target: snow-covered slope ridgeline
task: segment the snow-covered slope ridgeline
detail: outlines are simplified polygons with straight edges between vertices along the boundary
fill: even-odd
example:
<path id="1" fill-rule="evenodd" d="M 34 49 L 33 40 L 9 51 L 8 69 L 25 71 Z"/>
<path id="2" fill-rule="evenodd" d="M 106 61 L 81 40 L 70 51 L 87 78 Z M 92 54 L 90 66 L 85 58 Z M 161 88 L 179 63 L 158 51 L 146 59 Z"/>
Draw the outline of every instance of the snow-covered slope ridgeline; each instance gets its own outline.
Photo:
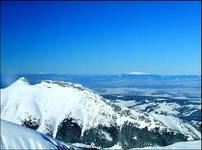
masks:
<path id="1" fill-rule="evenodd" d="M 54 81 L 43 81 L 39 84 L 31 85 L 27 82 L 25 78 L 21 78 L 5 89 L 1 89 L 1 118 L 8 121 L 12 122 L 31 128 L 59 139 L 66 143 L 79 143 L 92 144 L 96 146 L 109 147 L 119 143 L 124 148 L 128 148 L 141 147 L 155 145 L 167 145 L 178 141 L 182 141 L 200 139 L 200 132 L 191 126 L 184 125 L 185 132 L 183 132 L 178 128 L 174 128 L 167 123 L 163 123 L 155 116 L 139 113 L 134 110 L 131 110 L 125 107 L 121 107 L 112 103 L 93 93 L 92 91 L 77 84 Z"/>

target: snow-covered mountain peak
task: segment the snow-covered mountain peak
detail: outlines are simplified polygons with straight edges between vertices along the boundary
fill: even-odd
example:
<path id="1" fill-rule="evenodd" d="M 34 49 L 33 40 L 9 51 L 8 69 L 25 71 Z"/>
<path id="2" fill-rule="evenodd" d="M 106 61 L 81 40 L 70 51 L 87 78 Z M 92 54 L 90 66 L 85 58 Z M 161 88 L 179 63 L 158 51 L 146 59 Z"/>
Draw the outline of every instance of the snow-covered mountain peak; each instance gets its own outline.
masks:
<path id="1" fill-rule="evenodd" d="M 172 127 L 161 122 L 158 118 L 148 114 L 147 113 L 143 114 L 127 108 L 119 106 L 107 100 L 95 93 L 79 84 L 68 83 L 64 82 L 47 80 L 37 84 L 32 85 L 27 82 L 25 78 L 21 78 L 10 86 L 4 89 L 1 89 L 1 115 L 2 119 L 22 125 L 36 130 L 42 133 L 45 133 L 62 140 L 65 142 L 83 142 L 87 144 L 95 143 L 97 147 L 104 144 L 98 141 L 94 141 L 94 139 L 102 137 L 106 147 L 111 146 L 117 142 L 119 136 L 125 136 L 125 134 L 131 134 L 131 139 L 137 133 L 127 133 L 131 127 L 133 131 L 135 131 L 150 136 L 153 132 L 157 132 L 156 137 L 157 138 L 161 139 L 163 134 L 167 134 L 169 132 L 168 138 L 178 137 L 178 139 L 185 140 L 184 136 L 188 136 L 191 139 L 199 138 L 195 132 L 198 131 L 188 131 L 189 127 L 185 125 L 187 132 L 183 134 L 180 130 L 172 129 Z M 175 135 L 172 135 L 174 131 Z M 95 136 L 94 138 L 90 136 Z"/>
<path id="2" fill-rule="evenodd" d="M 31 85 L 22 78 L 17 81 L 12 85 L 3 90 L 1 95 L 2 99 L 1 111 L 2 109 L 2 117 L 6 120 L 20 124 L 26 120 L 26 118 L 31 118 L 32 122 L 35 117 L 35 124 L 38 124 L 36 128 L 42 132 L 48 132 L 46 128 L 48 122 L 54 122 L 55 127 L 52 128 L 53 136 L 56 136 L 58 126 L 65 118 L 69 117 L 74 118 L 76 122 L 78 122 L 81 127 L 82 125 L 82 133 L 86 130 L 92 127 L 95 127 L 100 124 L 104 124 L 109 126 L 115 120 L 111 117 L 116 114 L 110 106 L 105 103 L 99 95 L 94 94 L 94 93 L 78 84 L 67 83 L 63 82 L 55 81 L 43 81 L 39 84 Z M 106 113 L 110 114 L 106 117 L 105 115 L 100 115 Z M 13 106 L 16 106 L 15 111 L 13 111 Z"/>
<path id="3" fill-rule="evenodd" d="M 24 77 L 21 77 L 10 86 L 18 86 L 29 85 L 29 84 L 28 80 Z"/>

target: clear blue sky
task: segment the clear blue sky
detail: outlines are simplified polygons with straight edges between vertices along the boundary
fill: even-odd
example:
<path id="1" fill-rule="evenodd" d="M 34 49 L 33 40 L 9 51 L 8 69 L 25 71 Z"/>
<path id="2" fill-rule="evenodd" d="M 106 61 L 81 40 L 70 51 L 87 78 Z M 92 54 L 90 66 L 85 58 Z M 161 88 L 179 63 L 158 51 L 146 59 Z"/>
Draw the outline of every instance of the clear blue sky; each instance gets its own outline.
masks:
<path id="1" fill-rule="evenodd" d="M 1 73 L 38 73 L 43 72 L 48 73 L 75 74 L 117 74 L 135 71 L 162 74 L 200 74 L 201 37 L 200 2 L 148 2 L 143 2 L 48 2 L 4 2 L 1 6 Z"/>

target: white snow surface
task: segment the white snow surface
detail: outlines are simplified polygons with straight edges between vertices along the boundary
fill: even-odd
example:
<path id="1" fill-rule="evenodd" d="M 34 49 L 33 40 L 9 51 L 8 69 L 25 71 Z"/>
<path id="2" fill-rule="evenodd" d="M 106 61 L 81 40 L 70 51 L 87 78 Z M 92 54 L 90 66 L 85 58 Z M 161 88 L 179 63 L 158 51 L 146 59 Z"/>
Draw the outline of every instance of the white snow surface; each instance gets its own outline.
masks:
<path id="1" fill-rule="evenodd" d="M 129 109 L 125 107 L 121 107 L 121 110 L 115 111 L 112 103 L 107 101 L 100 96 L 94 93 L 90 90 L 81 86 L 82 85 L 63 82 L 55 81 L 43 81 L 38 84 L 31 85 L 27 82 L 25 78 L 21 78 L 5 89 L 1 89 L 1 118 L 8 121 L 21 125 L 24 120 L 30 117 L 35 118 L 40 122 L 37 131 L 43 133 L 47 133 L 49 132 L 47 128 L 49 126 L 53 126 L 53 137 L 55 137 L 57 132 L 58 125 L 67 117 L 71 117 L 75 119 L 78 124 L 82 127 L 82 134 L 86 130 L 99 125 L 110 126 L 116 124 L 120 126 L 127 121 L 132 123 L 139 128 L 143 128 L 148 127 L 149 130 L 153 129 L 158 126 L 160 130 L 167 129 L 171 131 L 173 127 L 168 124 L 158 121 L 159 118 L 153 116 L 148 114 L 143 114 Z M 194 130 L 189 131 L 190 126 L 185 126 L 186 130 L 190 132 L 187 133 L 193 138 L 200 133 L 198 131 Z M 182 132 L 179 128 L 176 132 Z"/>
<path id="2" fill-rule="evenodd" d="M 162 103 L 157 103 L 158 105 L 157 106 L 153 112 L 155 113 L 159 113 L 163 112 L 174 115 L 178 115 L 179 113 L 176 109 L 180 108 L 181 106 L 179 104 L 175 103 L 166 103 L 165 101 Z"/>
<path id="3" fill-rule="evenodd" d="M 66 149 L 74 146 L 71 146 L 67 145 L 60 141 L 52 138 L 46 135 L 44 135 L 34 130 L 12 123 L 11 123 L 7 121 L 1 120 L 1 149 L 48 149 L 50 150 L 51 149 L 66 148 Z"/>
<path id="4" fill-rule="evenodd" d="M 201 137 L 201 133 L 197 131 L 194 127 L 187 123 L 183 122 L 182 121 L 182 120 L 175 117 L 171 115 L 165 116 L 166 115 L 152 114 L 151 115 L 160 121 L 165 125 L 170 127 L 174 130 L 179 131 L 184 134 L 188 136 L 188 140 L 195 140 L 192 137 L 194 136 L 202 138 Z M 192 132 L 191 134 L 189 133 Z"/>
<path id="5" fill-rule="evenodd" d="M 121 147 L 120 143 L 118 143 L 113 146 L 109 148 L 105 148 L 108 150 L 108 149 L 111 150 L 121 150 L 122 149 L 122 145 Z"/>
<path id="6" fill-rule="evenodd" d="M 118 100 L 114 101 L 114 103 L 122 107 L 122 106 L 129 107 L 133 106 L 138 104 L 139 103 L 134 100 L 131 100 L 125 101 L 117 99 Z"/>

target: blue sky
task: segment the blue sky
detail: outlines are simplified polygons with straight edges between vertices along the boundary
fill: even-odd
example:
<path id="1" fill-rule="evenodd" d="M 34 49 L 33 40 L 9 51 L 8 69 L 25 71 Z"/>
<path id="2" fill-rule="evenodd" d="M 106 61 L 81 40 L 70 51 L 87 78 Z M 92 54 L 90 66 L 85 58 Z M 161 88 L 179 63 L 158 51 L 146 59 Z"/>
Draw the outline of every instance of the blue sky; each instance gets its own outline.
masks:
<path id="1" fill-rule="evenodd" d="M 200 2 L 103 2 L 36 2 L 3 2 L 1 6 L 1 73 L 38 73 L 83 74 L 117 74 L 135 71 L 160 74 L 200 74 L 201 37 Z"/>

